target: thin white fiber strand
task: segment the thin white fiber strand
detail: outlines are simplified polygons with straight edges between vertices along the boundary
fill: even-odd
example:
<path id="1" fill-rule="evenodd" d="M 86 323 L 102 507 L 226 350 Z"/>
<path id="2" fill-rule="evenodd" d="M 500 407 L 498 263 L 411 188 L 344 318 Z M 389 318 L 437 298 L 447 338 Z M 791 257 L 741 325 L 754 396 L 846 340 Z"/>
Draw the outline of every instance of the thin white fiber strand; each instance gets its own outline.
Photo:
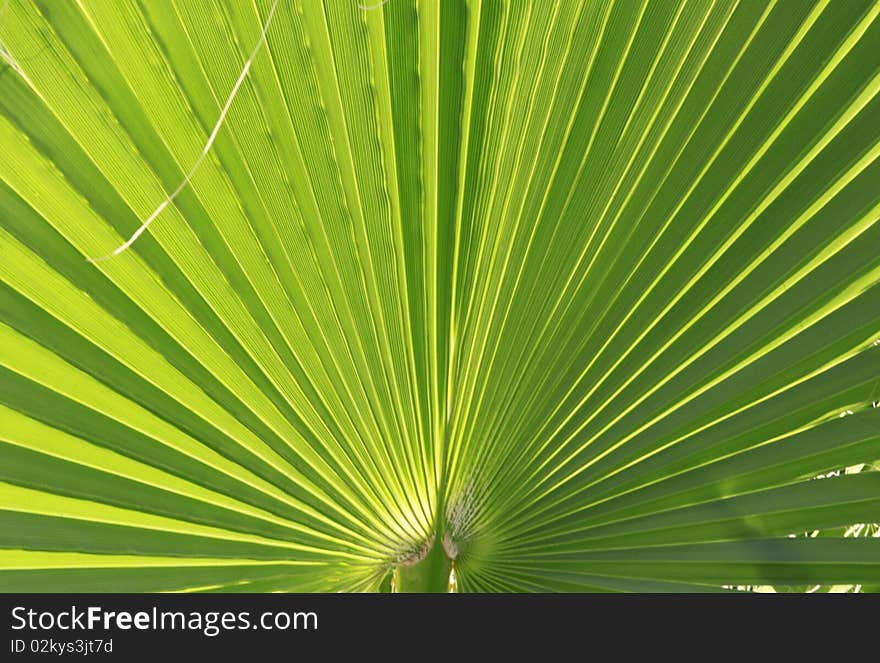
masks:
<path id="1" fill-rule="evenodd" d="M 368 11 L 380 8 L 386 4 L 390 0 L 383 0 L 380 3 L 372 5 L 365 5 L 358 3 L 358 8 L 362 10 Z"/>
<path id="2" fill-rule="evenodd" d="M 0 34 L 0 57 L 4 61 L 17 73 L 23 78 L 27 79 L 26 75 L 16 60 L 6 46 L 2 39 L 2 34 Z M 6 0 L 0 11 L 0 23 L 2 23 L 2 27 L 0 31 L 5 32 L 8 24 L 9 6 L 9 0 Z"/>
<path id="3" fill-rule="evenodd" d="M 23 78 L 27 78 L 24 72 L 13 57 L 6 48 L 5 45 L 0 42 L 0 57 L 15 71 Z"/>
<path id="4" fill-rule="evenodd" d="M 129 239 L 110 254 L 99 258 L 87 258 L 88 262 L 100 262 L 116 256 L 129 248 L 149 226 L 152 222 L 176 197 L 190 181 L 208 153 L 221 128 L 227 114 L 239 89 L 244 81 L 255 58 L 264 42 L 279 0 L 275 0 L 269 12 L 258 41 L 250 56 L 246 62 L 223 107 L 216 123 L 202 151 L 184 178 L 174 191 L 166 198 L 140 226 Z"/>

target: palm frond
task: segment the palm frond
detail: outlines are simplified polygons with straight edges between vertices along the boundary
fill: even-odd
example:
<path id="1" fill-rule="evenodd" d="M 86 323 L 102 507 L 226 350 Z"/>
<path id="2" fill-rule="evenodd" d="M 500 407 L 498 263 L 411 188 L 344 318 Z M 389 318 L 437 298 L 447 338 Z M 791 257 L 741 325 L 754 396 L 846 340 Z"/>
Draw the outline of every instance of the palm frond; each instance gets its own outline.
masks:
<path id="1" fill-rule="evenodd" d="M 399 583 L 445 589 L 451 561 L 459 591 L 653 591 L 880 586 L 880 538 L 843 533 L 879 521 L 880 475 L 869 471 L 813 480 L 816 476 L 880 459 L 880 5 L 874 0 L 787 2 L 577 2 L 392 0 L 375 6 L 306 0 L 175 0 L 171 2 L 11 0 L 0 21 L 0 586 L 6 591 L 365 591 Z"/>

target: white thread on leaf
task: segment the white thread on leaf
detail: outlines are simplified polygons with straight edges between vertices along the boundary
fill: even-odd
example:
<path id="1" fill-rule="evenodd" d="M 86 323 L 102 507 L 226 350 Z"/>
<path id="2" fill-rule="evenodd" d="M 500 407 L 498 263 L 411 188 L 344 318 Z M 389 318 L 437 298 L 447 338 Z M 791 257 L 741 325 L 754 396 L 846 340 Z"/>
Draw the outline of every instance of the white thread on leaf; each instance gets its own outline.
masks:
<path id="1" fill-rule="evenodd" d="M 24 71 L 21 68 L 11 54 L 6 48 L 4 44 L 0 43 L 0 57 L 17 73 L 22 77 L 26 78 Z"/>
<path id="2" fill-rule="evenodd" d="M 23 78 L 27 79 L 26 75 L 3 41 L 0 35 L 0 57 L 4 61 L 17 73 Z M 8 24 L 9 6 L 9 0 L 6 1 L 0 9 L 0 22 L 2 22 L 2 30 L 4 33 Z"/>
<path id="3" fill-rule="evenodd" d="M 380 3 L 372 5 L 364 5 L 360 3 L 357 4 L 358 8 L 365 11 L 369 11 L 377 9 L 383 7 L 390 0 L 383 0 Z"/>
<path id="4" fill-rule="evenodd" d="M 279 0 L 275 0 L 269 12 L 258 41 L 232 89 L 213 129 L 202 151 L 180 184 L 153 212 L 140 226 L 128 240 L 108 255 L 97 258 L 88 258 L 87 261 L 93 263 L 105 261 L 118 255 L 129 248 L 146 230 L 152 222 L 176 197 L 190 181 L 208 153 L 221 128 L 227 114 L 238 91 L 245 79 L 252 63 L 266 39 L 266 36 Z"/>

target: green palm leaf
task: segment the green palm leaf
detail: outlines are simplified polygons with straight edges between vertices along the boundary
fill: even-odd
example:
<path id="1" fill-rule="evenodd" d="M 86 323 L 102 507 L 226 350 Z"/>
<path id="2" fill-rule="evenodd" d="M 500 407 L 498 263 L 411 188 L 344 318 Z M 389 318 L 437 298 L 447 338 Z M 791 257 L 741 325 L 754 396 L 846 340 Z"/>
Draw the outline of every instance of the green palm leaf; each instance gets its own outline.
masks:
<path id="1" fill-rule="evenodd" d="M 11 0 L 0 17 L 0 586 L 5 591 L 326 591 L 383 589 L 392 570 L 397 589 L 446 590 L 451 568 L 461 591 L 700 591 L 732 586 L 880 586 L 879 538 L 880 480 L 872 465 L 880 454 L 880 4 L 873 2 L 541 2 L 394 0 L 368 9 L 342 0 L 176 0 L 172 2 Z M 816 480 L 817 475 L 864 464 L 864 471 Z"/>

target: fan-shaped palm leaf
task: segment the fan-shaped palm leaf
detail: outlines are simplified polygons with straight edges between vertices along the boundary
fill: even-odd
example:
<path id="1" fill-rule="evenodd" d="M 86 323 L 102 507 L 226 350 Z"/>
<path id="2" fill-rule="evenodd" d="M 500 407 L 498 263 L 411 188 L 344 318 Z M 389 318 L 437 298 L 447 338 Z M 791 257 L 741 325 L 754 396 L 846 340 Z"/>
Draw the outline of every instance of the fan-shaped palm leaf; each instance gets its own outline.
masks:
<path id="1" fill-rule="evenodd" d="M 868 471 L 814 480 L 820 474 L 880 457 L 880 248 L 880 4 L 872 0 L 838 2 L 393 0 L 367 9 L 344 0 L 11 1 L 0 19 L 3 61 L 0 71 L 0 588 L 8 590 L 377 590 L 394 568 L 398 589 L 446 589 L 451 557 L 460 590 L 696 590 L 747 585 L 880 584 L 880 539 L 870 536 L 797 536 L 879 520 L 880 474 Z"/>

